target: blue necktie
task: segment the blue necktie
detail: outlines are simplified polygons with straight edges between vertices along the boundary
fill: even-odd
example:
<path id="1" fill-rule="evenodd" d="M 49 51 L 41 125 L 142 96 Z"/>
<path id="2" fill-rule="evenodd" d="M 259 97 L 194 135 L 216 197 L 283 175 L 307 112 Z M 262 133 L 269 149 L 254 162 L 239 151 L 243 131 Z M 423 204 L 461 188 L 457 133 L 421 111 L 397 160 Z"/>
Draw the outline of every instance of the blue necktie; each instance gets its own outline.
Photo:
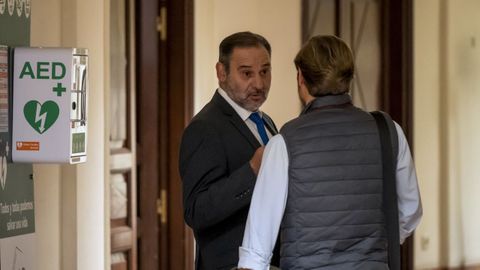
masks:
<path id="1" fill-rule="evenodd" d="M 248 117 L 256 124 L 258 132 L 264 145 L 266 145 L 267 144 L 269 140 L 268 136 L 266 132 L 265 126 L 263 120 L 259 114 L 258 112 L 254 112 Z"/>

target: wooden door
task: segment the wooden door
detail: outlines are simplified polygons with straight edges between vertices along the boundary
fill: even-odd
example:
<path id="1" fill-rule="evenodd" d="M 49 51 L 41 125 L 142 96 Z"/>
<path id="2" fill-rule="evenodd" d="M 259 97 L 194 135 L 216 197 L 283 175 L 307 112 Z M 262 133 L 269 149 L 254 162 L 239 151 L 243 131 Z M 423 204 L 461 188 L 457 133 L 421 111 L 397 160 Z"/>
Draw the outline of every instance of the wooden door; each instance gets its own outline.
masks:
<path id="1" fill-rule="evenodd" d="M 178 154 L 180 138 L 184 128 L 192 116 L 193 62 L 193 0 L 138 0 L 137 5 L 136 21 L 137 89 L 137 105 L 138 185 L 138 268 L 142 270 L 193 269 L 193 235 L 184 223 L 182 201 L 181 182 L 178 171 Z"/>
<path id="2" fill-rule="evenodd" d="M 322 34 L 332 34 L 340 37 L 348 43 L 352 50 L 355 60 L 356 71 L 354 80 L 352 84 L 351 93 L 355 105 L 369 111 L 380 109 L 389 113 L 403 128 L 412 148 L 412 117 L 413 113 L 412 88 L 413 79 L 412 50 L 412 0 L 302 0 L 302 38 L 304 42 L 313 35 Z M 402 247 L 402 269 L 413 269 L 413 237 L 409 237 Z"/>

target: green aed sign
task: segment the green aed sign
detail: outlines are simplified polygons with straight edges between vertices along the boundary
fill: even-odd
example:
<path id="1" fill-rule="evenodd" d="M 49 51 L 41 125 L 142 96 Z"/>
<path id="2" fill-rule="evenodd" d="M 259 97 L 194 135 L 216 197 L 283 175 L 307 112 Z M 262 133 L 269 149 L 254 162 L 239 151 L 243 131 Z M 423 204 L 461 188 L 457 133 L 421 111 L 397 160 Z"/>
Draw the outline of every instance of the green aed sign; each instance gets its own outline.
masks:
<path id="1" fill-rule="evenodd" d="M 32 68 L 32 64 L 27 61 L 24 65 L 20 74 L 20 79 L 23 79 L 24 77 L 28 77 L 32 79 L 46 79 L 59 80 L 64 78 L 66 73 L 66 68 L 64 64 L 60 62 L 51 62 L 53 63 L 45 62 L 36 62 L 36 69 Z"/>
<path id="2" fill-rule="evenodd" d="M 34 130 L 41 134 L 48 130 L 55 122 L 59 115 L 59 106 L 54 101 L 48 100 L 42 104 L 35 100 L 31 100 L 25 104 L 24 109 L 24 115 L 27 121 Z"/>
<path id="3" fill-rule="evenodd" d="M 6 160 L 11 158 L 11 152 L 12 144 L 10 140 L 10 135 L 12 128 L 8 122 L 8 127 L 0 133 L 0 239 L 27 234 L 35 233 L 33 168 L 31 164 L 19 164 L 7 163 Z M 29 46 L 30 42 L 30 24 L 31 0 L 18 1 L 6 0 L 0 0 L 0 44 L 11 47 L 20 46 Z M 0 116 L 1 119 L 7 119 L 11 118 L 7 111 L 0 110 Z M 4 91 L 8 96 L 10 92 L 3 88 L 0 92 Z M 61 73 L 61 68 L 57 67 L 57 71 Z"/>
<path id="4" fill-rule="evenodd" d="M 1 179 L 0 184 L 0 238 L 3 238 L 31 233 L 35 233 L 34 207 L 33 194 L 34 196 L 33 181 L 33 173 L 32 166 L 28 164 L 8 165 L 8 177 Z M 12 169 L 13 165 L 16 169 Z"/>

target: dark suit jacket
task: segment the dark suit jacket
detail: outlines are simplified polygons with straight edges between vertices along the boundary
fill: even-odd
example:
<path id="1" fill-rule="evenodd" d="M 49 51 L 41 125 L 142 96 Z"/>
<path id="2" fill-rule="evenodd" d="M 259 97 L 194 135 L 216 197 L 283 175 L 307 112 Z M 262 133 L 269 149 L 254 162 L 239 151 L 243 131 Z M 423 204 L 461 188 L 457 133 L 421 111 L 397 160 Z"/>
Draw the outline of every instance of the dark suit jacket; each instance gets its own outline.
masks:
<path id="1" fill-rule="evenodd" d="M 184 217 L 187 224 L 193 229 L 197 244 L 197 250 L 196 269 L 230 269 L 238 263 L 238 249 L 241 245 L 247 216 L 256 177 L 250 166 L 249 161 L 260 144 L 240 117 L 221 95 L 217 91 L 212 99 L 193 119 L 184 132 L 181 143 L 179 168 L 183 184 Z M 267 115 L 263 113 L 267 128 L 273 134 L 277 133 L 276 127 Z"/>

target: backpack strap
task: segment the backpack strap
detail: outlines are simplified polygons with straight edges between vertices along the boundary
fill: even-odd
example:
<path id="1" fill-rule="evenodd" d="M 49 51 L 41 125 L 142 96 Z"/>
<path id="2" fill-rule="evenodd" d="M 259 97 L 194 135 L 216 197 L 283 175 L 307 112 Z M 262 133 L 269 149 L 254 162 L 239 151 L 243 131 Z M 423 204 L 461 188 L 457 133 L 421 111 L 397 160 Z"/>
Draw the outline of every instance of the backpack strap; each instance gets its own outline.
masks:
<path id="1" fill-rule="evenodd" d="M 379 111 L 371 112 L 371 114 L 375 120 L 378 128 L 381 145 L 382 156 L 383 184 L 383 209 L 386 219 L 388 242 L 388 264 L 390 270 L 400 270 L 401 265 L 400 260 L 399 225 L 397 196 L 396 185 L 396 169 L 398 150 L 398 139 L 394 123 L 388 115 Z"/>

